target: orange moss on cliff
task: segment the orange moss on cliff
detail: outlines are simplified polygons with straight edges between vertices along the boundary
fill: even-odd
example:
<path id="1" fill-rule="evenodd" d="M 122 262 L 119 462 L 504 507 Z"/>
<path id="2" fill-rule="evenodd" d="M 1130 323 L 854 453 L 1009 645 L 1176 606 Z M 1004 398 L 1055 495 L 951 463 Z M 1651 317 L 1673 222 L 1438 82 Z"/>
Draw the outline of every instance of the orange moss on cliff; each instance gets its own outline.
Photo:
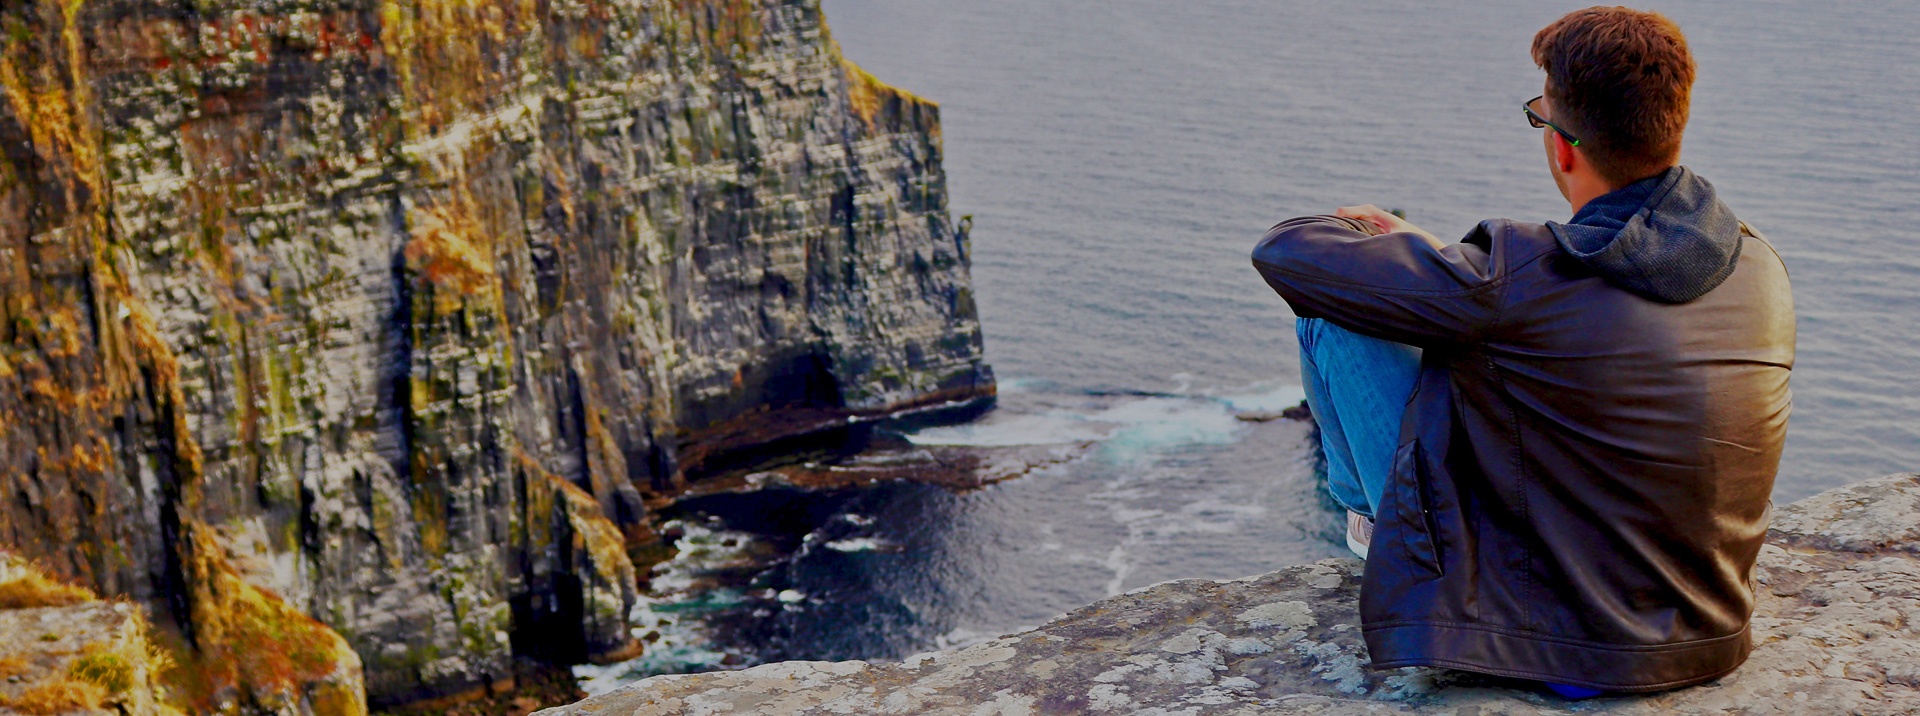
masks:
<path id="1" fill-rule="evenodd" d="M 442 205 L 417 210 L 412 213 L 413 231 L 404 251 L 407 268 L 426 283 L 431 292 L 435 315 L 449 315 L 471 300 L 478 300 L 490 305 L 498 300 L 499 278 L 495 270 L 492 243 L 474 218 L 470 201 L 456 199 Z"/>
<path id="2" fill-rule="evenodd" d="M 937 107 L 936 103 L 885 83 L 844 56 L 838 43 L 833 38 L 825 19 L 821 18 L 820 23 L 823 42 L 845 77 L 850 109 L 863 123 L 869 131 L 878 131 L 877 121 L 890 103 Z"/>
<path id="3" fill-rule="evenodd" d="M 58 43 L 61 62 L 46 63 L 29 41 L 24 43 L 15 37 L 5 38 L 5 51 L 0 53 L 0 88 L 31 134 L 36 149 L 49 154 L 70 155 L 75 176 L 96 192 L 101 186 L 98 144 L 87 109 L 91 99 L 89 78 L 84 76 L 85 50 L 77 17 L 85 0 L 40 0 L 28 12 L 59 17 Z"/>
<path id="4" fill-rule="evenodd" d="M 104 538 L 122 528 L 110 517 L 129 493 L 111 444 L 115 420 L 129 417 L 137 368 L 123 334 L 114 290 L 118 279 L 104 268 L 110 246 L 100 137 L 92 101 L 82 3 L 76 0 L 0 3 L 0 133 L 12 148 L 0 158 L 0 258 L 0 364 L 0 487 L 31 490 L 34 505 L 0 507 L 0 534 L 19 535 L 14 544 L 57 574 L 84 584 L 112 587 L 145 576 Z"/>
<path id="5" fill-rule="evenodd" d="M 10 578 L 0 574 L 0 609 L 14 609 L 65 606 L 91 601 L 98 599 L 91 590 L 69 584 L 51 577 L 36 569 L 23 569 Z M 6 555 L 0 555 L 0 559 L 5 559 Z"/>
<path id="6" fill-rule="evenodd" d="M 882 108 L 884 102 L 905 93 L 884 83 L 851 61 L 842 59 L 842 68 L 847 77 L 849 105 L 856 116 L 860 118 L 870 131 L 876 129 L 875 118 Z"/>
<path id="7" fill-rule="evenodd" d="M 169 679 L 183 691 L 185 705 L 198 712 L 210 712 L 227 697 L 239 696 L 270 712 L 307 711 L 298 707 L 304 701 L 316 716 L 367 714 L 359 657 L 337 632 L 288 605 L 273 592 L 244 582 L 226 559 L 210 528 L 192 521 L 182 527 L 190 558 L 183 566 L 189 591 L 194 652 L 180 656 L 181 665 Z"/>
<path id="8" fill-rule="evenodd" d="M 689 40 L 705 47 L 713 54 L 732 57 L 743 57 L 757 51 L 762 32 L 758 14 L 760 3 L 749 0 L 674 0 L 673 12 L 674 28 L 680 31 L 682 40 Z"/>
<path id="9" fill-rule="evenodd" d="M 531 0 L 382 0 L 379 5 L 382 50 L 399 80 L 410 114 L 406 138 L 418 139 L 442 130 L 457 117 L 466 116 L 500 98 L 490 91 L 511 79 L 504 75 L 517 67 L 496 65 L 491 61 L 510 54 L 500 49 L 538 31 L 539 4 Z"/>
<path id="10" fill-rule="evenodd" d="M 102 710 L 108 695 L 105 689 L 93 683 L 69 678 L 59 678 L 33 686 L 17 696 L 0 699 L 0 705 L 14 711 L 37 716 L 49 716 L 76 711 L 95 712 Z"/>

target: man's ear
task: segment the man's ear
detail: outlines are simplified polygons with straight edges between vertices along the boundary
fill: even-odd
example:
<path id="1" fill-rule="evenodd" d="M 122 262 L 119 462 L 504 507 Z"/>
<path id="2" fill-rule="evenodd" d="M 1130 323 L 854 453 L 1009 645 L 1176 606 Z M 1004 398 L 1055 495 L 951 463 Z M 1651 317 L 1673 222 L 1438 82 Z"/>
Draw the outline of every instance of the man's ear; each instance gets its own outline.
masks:
<path id="1" fill-rule="evenodd" d="M 1573 172 L 1577 162 L 1582 162 L 1585 158 L 1578 155 L 1574 146 L 1562 135 L 1557 132 L 1549 132 L 1553 147 L 1555 164 L 1562 174 L 1568 174 Z"/>

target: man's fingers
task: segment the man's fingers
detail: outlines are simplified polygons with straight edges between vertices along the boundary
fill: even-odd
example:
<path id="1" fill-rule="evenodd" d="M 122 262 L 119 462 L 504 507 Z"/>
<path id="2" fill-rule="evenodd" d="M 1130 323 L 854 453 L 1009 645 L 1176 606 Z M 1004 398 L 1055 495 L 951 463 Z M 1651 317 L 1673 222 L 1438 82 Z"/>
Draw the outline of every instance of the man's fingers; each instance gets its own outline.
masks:
<path id="1" fill-rule="evenodd" d="M 1363 220 L 1373 224 L 1385 232 L 1394 232 L 1397 222 L 1397 218 L 1371 204 L 1364 204 L 1355 206 L 1341 207 L 1336 210 L 1335 215 L 1344 218 Z"/>

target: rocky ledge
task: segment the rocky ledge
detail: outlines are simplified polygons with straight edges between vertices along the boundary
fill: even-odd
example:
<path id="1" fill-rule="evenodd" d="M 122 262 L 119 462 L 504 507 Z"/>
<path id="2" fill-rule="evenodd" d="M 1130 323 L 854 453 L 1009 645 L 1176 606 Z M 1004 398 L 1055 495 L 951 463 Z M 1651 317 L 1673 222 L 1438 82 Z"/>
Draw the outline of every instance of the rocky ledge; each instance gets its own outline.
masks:
<path id="1" fill-rule="evenodd" d="M 962 649 L 916 656 L 899 663 L 783 662 L 735 672 L 655 677 L 570 706 L 541 712 L 550 716 L 601 714 L 1183 714 L 1525 714 L 1574 712 L 1716 714 L 1826 713 L 1905 714 L 1920 712 L 1920 473 L 1884 477 L 1811 497 L 1780 510 L 1756 571 L 1761 590 L 1753 622 L 1757 649 L 1740 671 L 1709 684 L 1662 694 L 1568 702 L 1511 681 L 1427 668 L 1372 671 L 1357 623 L 1360 562 L 1338 558 L 1235 581 L 1184 580 L 1160 584 L 1083 607 L 1036 629 Z"/>

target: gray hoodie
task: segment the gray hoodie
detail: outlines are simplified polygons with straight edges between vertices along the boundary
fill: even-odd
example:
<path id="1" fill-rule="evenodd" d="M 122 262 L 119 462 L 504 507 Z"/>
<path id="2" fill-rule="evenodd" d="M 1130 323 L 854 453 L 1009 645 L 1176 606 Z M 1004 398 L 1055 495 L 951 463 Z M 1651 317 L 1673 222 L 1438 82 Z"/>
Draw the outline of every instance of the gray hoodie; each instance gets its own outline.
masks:
<path id="1" fill-rule="evenodd" d="M 1734 270 L 1742 242 L 1740 223 L 1730 208 L 1718 200 L 1711 184 L 1684 166 L 1676 166 L 1659 175 L 1643 179 L 1587 203 L 1566 225 L 1548 221 L 1547 225 L 1561 246 L 1613 285 L 1651 300 L 1672 304 L 1691 302 L 1720 285 Z"/>

